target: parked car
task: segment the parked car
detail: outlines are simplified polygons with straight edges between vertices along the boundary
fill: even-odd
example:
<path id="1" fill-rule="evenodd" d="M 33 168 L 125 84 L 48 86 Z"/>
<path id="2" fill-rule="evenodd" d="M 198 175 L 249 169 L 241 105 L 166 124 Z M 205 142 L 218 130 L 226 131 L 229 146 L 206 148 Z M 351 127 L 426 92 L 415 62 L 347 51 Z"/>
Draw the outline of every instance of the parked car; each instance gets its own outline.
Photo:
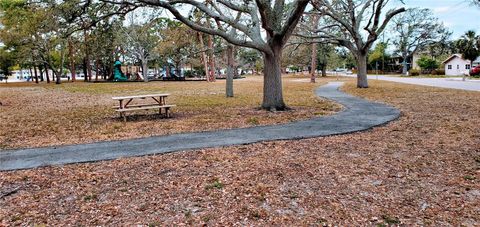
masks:
<path id="1" fill-rule="evenodd" d="M 470 70 L 470 76 L 480 76 L 480 65 L 479 65 L 475 67 Z"/>

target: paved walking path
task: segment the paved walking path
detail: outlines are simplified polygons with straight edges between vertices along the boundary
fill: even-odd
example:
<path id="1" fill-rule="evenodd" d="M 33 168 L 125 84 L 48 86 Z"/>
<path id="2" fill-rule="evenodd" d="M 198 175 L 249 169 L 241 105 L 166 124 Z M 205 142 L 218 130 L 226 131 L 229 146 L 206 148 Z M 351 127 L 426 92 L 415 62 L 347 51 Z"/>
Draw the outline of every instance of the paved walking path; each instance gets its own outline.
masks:
<path id="1" fill-rule="evenodd" d="M 384 124 L 399 117 L 400 111 L 384 104 L 372 102 L 343 93 L 338 90 L 342 83 L 330 83 L 316 90 L 317 95 L 337 102 L 345 106 L 343 111 L 335 115 L 288 123 L 287 124 L 205 132 L 177 134 L 119 141 L 100 142 L 88 144 L 4 151 L 0 151 L 0 170 L 11 170 L 32 168 L 44 166 L 57 165 L 115 159 L 125 157 L 139 156 L 213 147 L 247 144 L 264 141 L 309 138 L 314 137 L 342 134 L 365 130 Z"/>
<path id="2" fill-rule="evenodd" d="M 418 85 L 429 86 L 444 88 L 457 89 L 473 91 L 480 91 L 480 80 L 473 80 L 467 79 L 469 80 L 464 81 L 460 78 L 455 77 L 451 78 L 421 78 L 399 77 L 379 75 L 378 76 L 374 75 L 369 75 L 368 78 L 370 80 L 374 80 L 378 78 L 380 80 L 396 82 L 403 83 Z M 351 77 L 356 77 L 356 75 L 345 75 Z"/>

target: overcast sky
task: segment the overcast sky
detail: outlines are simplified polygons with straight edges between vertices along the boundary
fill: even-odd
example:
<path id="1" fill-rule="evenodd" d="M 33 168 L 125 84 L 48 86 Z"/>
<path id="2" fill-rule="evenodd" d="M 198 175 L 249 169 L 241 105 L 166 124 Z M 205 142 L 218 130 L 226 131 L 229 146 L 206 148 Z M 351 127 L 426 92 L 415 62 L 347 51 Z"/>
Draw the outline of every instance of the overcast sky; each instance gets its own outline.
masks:
<path id="1" fill-rule="evenodd" d="M 459 37 L 463 34 L 468 30 L 474 30 L 478 33 L 480 33 L 480 8 L 475 7 L 470 4 L 469 0 L 405 0 L 406 7 L 410 8 L 414 7 L 423 8 L 427 8 L 431 9 L 439 20 L 444 22 L 445 26 L 447 26 L 453 32 L 452 38 L 455 39 Z"/>

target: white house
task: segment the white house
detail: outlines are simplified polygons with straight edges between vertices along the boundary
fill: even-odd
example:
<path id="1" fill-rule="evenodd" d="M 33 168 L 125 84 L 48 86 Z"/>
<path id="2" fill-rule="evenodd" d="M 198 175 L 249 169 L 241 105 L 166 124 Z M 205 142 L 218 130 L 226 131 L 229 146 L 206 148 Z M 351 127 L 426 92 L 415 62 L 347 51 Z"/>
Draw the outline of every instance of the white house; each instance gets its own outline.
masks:
<path id="1" fill-rule="evenodd" d="M 454 54 L 444 61 L 443 63 L 445 66 L 445 75 L 448 76 L 460 76 L 468 74 L 471 68 L 471 62 L 468 60 L 463 59 L 461 54 Z"/>

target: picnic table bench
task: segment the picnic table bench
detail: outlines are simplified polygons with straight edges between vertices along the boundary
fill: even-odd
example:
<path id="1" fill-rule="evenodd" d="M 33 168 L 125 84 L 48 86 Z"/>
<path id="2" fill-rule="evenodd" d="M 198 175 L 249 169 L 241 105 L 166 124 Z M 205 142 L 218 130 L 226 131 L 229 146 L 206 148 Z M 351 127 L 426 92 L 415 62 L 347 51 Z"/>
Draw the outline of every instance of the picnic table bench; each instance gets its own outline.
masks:
<path id="1" fill-rule="evenodd" d="M 162 110 L 165 110 L 165 117 L 170 117 L 169 112 L 170 108 L 177 106 L 175 105 L 168 105 L 166 102 L 166 98 L 171 94 L 147 94 L 145 95 L 126 96 L 120 97 L 112 97 L 113 100 L 119 101 L 119 105 L 112 107 L 117 110 L 115 111 L 120 113 L 120 117 L 123 117 L 124 121 L 126 121 L 126 112 L 143 110 L 158 109 L 161 116 L 162 114 Z M 150 98 L 156 102 L 150 103 L 141 103 L 133 104 L 134 100 L 144 100 Z"/>

